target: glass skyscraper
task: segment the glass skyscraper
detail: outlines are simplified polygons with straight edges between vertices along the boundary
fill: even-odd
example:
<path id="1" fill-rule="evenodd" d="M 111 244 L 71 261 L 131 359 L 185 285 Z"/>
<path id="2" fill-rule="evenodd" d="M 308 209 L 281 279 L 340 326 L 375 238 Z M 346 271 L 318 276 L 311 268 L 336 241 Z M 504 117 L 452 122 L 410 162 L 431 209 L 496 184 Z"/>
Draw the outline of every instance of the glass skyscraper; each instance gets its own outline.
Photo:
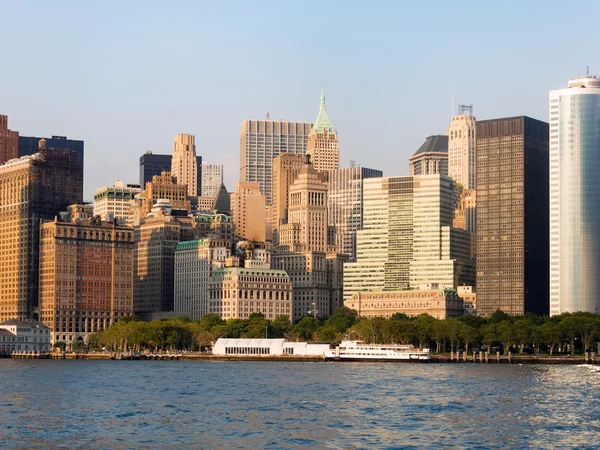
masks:
<path id="1" fill-rule="evenodd" d="M 600 312 L 600 108 L 600 80 L 593 75 L 570 80 L 566 89 L 551 91 L 549 109 L 550 127 L 550 315 L 576 311 Z"/>

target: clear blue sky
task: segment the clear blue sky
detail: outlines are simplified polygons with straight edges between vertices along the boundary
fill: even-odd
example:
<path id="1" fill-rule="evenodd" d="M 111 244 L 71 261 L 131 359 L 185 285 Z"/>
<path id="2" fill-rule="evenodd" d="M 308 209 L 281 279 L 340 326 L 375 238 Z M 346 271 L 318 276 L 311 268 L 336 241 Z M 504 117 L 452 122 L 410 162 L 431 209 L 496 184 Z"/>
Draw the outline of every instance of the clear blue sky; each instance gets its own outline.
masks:
<path id="1" fill-rule="evenodd" d="M 91 200 L 94 189 L 118 179 L 137 183 L 139 158 L 145 150 L 170 154 L 174 135 L 181 133 L 196 134 L 197 151 L 206 161 L 225 164 L 225 182 L 230 192 L 239 177 L 239 123 L 247 118 L 261 119 L 268 110 L 274 119 L 313 121 L 318 111 L 321 86 L 325 88 L 329 115 L 339 134 L 342 167 L 352 159 L 364 166 L 382 169 L 387 176 L 408 174 L 407 159 L 430 134 L 444 134 L 451 114 L 451 103 L 473 103 L 478 120 L 524 114 L 547 121 L 548 90 L 565 86 L 569 78 L 583 74 L 588 64 L 592 73 L 600 74 L 598 4 L 591 2 L 579 5 L 551 1 L 454 2 L 264 1 L 178 1 L 0 1 L 0 40 L 3 44 L 0 71 L 0 114 L 9 114 L 9 126 L 24 135 L 48 136 L 54 134 L 86 140 L 85 198 Z"/>

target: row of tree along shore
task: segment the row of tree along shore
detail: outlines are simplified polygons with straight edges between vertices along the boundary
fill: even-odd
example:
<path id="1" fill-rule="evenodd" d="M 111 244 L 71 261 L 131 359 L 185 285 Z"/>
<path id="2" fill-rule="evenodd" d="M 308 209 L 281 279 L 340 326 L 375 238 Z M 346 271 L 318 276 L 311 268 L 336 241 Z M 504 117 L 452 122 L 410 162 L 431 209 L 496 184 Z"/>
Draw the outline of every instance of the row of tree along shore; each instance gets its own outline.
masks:
<path id="1" fill-rule="evenodd" d="M 201 320 L 191 320 L 187 318 L 166 319 L 145 323 L 134 316 L 125 318 L 101 332 L 92 336 L 88 345 L 74 343 L 73 350 L 78 351 L 100 350 L 145 352 L 186 350 L 193 351 L 205 351 L 220 337 L 235 338 L 285 338 L 290 341 L 310 341 L 338 343 L 343 339 L 361 340 L 367 343 L 390 344 L 411 344 L 421 348 L 430 348 L 433 353 L 486 351 L 492 353 L 500 352 L 527 353 L 555 355 L 560 354 L 573 355 L 595 350 L 595 344 L 600 338 L 600 315 L 589 313 L 567 313 L 551 317 L 528 314 L 524 316 L 511 316 L 499 311 L 488 318 L 469 316 L 439 320 L 425 314 L 412 318 L 399 313 L 388 319 L 357 317 L 356 311 L 343 307 L 336 310 L 332 316 L 322 319 L 306 316 L 293 325 L 286 316 L 281 316 L 272 321 L 266 320 L 262 314 L 252 314 L 248 320 L 234 319 L 224 320 L 214 314 L 205 315 Z M 54 345 L 63 346 L 63 342 Z"/>

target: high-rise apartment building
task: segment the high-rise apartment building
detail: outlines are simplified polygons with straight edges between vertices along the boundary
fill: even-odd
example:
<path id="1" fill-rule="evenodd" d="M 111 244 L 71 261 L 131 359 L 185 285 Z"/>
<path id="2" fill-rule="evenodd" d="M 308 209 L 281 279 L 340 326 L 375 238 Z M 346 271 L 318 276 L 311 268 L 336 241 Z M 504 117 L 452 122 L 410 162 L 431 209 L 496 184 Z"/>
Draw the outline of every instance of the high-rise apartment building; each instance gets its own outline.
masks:
<path id="1" fill-rule="evenodd" d="M 515 315 L 531 312 L 541 315 L 549 313 L 549 171 L 548 124 L 525 116 L 481 121 L 477 122 L 477 308 L 478 315 L 488 316 L 499 310 Z"/>
<path id="2" fill-rule="evenodd" d="M 8 161 L 19 157 L 19 132 L 8 129 L 8 115 L 0 115 L 0 165 Z"/>
<path id="3" fill-rule="evenodd" d="M 188 196 L 201 196 L 201 190 L 202 182 L 201 178 L 202 170 L 201 171 L 202 163 L 201 157 L 196 157 L 195 135 L 179 134 L 175 136 L 174 143 L 173 156 L 171 162 L 171 173 L 177 180 L 177 184 L 182 184 L 187 186 L 187 192 Z"/>
<path id="4" fill-rule="evenodd" d="M 340 253 L 347 254 L 352 262 L 356 260 L 356 231 L 362 229 L 363 221 L 363 189 L 364 179 L 383 177 L 383 171 L 361 167 L 352 167 L 328 171 L 328 226 L 333 228 L 333 243 Z"/>
<path id="5" fill-rule="evenodd" d="M 593 75 L 570 80 L 566 89 L 550 91 L 550 281 L 550 315 L 580 311 L 600 313 L 600 113 L 600 79 Z"/>
<path id="6" fill-rule="evenodd" d="M 436 283 L 447 288 L 453 288 L 460 284 L 474 285 L 474 264 L 470 249 L 471 233 L 451 227 L 455 202 L 454 198 L 453 179 L 438 175 L 415 176 L 374 178 L 364 179 L 363 208 L 363 229 L 357 232 L 356 262 L 344 264 L 344 299 L 348 300 L 354 293 L 364 291 L 400 291 L 414 288 L 427 283 Z"/>
<path id="7" fill-rule="evenodd" d="M 409 167 L 410 175 L 432 175 L 439 174 L 444 176 L 448 176 L 448 136 L 438 135 L 427 137 L 425 142 L 409 159 Z"/>
<path id="8" fill-rule="evenodd" d="M 306 154 L 308 137 L 312 126 L 311 122 L 293 122 L 266 120 L 245 120 L 240 127 L 240 181 L 249 182 L 259 182 L 261 192 L 265 195 L 267 205 L 272 204 L 273 166 L 273 159 L 282 153 Z"/>
<path id="9" fill-rule="evenodd" d="M 163 172 L 170 172 L 172 164 L 172 155 L 168 155 L 154 154 L 150 151 L 146 151 L 145 154 L 140 157 L 139 178 L 139 182 L 142 188 L 145 189 L 146 183 L 151 181 L 155 175 L 159 175 Z"/>
<path id="10" fill-rule="evenodd" d="M 2 246 L 2 266 L 0 270 L 0 322 L 10 319 L 28 319 L 34 316 L 38 302 L 39 250 L 40 219 L 52 220 L 71 203 L 82 203 L 83 191 L 83 165 L 72 150 L 45 148 L 45 140 L 41 140 L 39 152 L 33 155 L 14 159 L 0 166 L 0 242 Z"/>
<path id="11" fill-rule="evenodd" d="M 202 197 L 213 198 L 217 196 L 217 193 L 223 181 L 223 165 L 220 165 L 203 162 L 201 167 L 202 172 L 201 177 L 202 178 L 201 193 Z"/>
<path id="12" fill-rule="evenodd" d="M 473 114 L 473 110 L 472 105 L 460 105 L 458 115 L 452 116 L 451 121 L 447 130 L 448 144 L 448 176 L 468 190 L 476 188 L 476 120 Z"/>
<path id="13" fill-rule="evenodd" d="M 265 197 L 260 190 L 260 184 L 257 182 L 238 182 L 236 185 L 236 192 L 231 194 L 231 208 L 233 219 L 235 226 L 236 235 L 243 239 L 262 242 L 266 241 L 266 226 Z"/>
<path id="14" fill-rule="evenodd" d="M 290 153 L 283 153 L 274 158 L 273 163 L 273 182 L 272 193 L 273 197 L 272 206 L 272 219 L 273 241 L 276 245 L 279 241 L 279 228 L 288 222 L 288 211 L 289 189 L 295 180 L 306 161 L 305 157 L 300 154 Z"/>
<path id="15" fill-rule="evenodd" d="M 337 132 L 333 127 L 326 110 L 325 97 L 322 91 L 319 113 L 316 120 L 309 134 L 306 153 L 310 156 L 311 163 L 317 171 L 326 171 L 339 169 L 339 146 Z"/>
<path id="16" fill-rule="evenodd" d="M 137 194 L 141 193 L 143 189 L 138 185 L 125 184 L 120 180 L 116 180 L 112 186 L 107 186 L 97 189 L 94 194 L 94 215 L 100 216 L 103 221 L 111 221 L 115 220 L 121 225 L 132 222 L 130 215 L 132 211 L 131 204 Z"/>
<path id="17" fill-rule="evenodd" d="M 142 219 L 139 225 L 135 227 L 135 243 L 134 296 L 134 313 L 149 313 L 174 310 L 174 270 L 175 248 L 179 242 L 195 240 L 196 223 L 192 216 L 171 215 L 171 209 L 168 203 L 158 202 L 152 209 L 152 213 Z"/>
<path id="18" fill-rule="evenodd" d="M 206 238 L 197 240 L 181 242 L 176 246 L 174 262 L 175 266 L 174 275 L 174 311 L 188 316 L 193 319 L 198 319 L 209 313 L 209 290 L 213 269 L 223 267 L 226 259 L 231 256 L 231 246 L 219 246 L 221 242 Z"/>
<path id="19" fill-rule="evenodd" d="M 39 298 L 40 320 L 51 329 L 51 342 L 61 341 L 70 345 L 76 342 L 87 342 L 91 334 L 102 330 L 116 322 L 122 317 L 132 315 L 133 309 L 134 233 L 132 228 L 118 226 L 113 223 L 105 222 L 95 218 L 66 222 L 55 220 L 41 225 L 40 251 L 40 281 Z"/>
<path id="20" fill-rule="evenodd" d="M 289 189 L 288 223 L 280 227 L 279 234 L 279 245 L 287 247 L 293 252 L 304 251 L 327 252 L 328 247 L 327 230 L 327 185 L 326 174 L 318 172 L 310 164 L 304 164 L 296 179 Z"/>

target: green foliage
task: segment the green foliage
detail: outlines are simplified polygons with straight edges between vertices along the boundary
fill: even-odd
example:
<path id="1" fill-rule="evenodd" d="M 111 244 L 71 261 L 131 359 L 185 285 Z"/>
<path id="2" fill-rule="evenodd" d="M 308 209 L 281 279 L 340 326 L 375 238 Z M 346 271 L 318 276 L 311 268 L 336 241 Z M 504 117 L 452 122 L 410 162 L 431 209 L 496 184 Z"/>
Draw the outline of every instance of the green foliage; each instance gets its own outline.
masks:
<path id="1" fill-rule="evenodd" d="M 289 340 L 330 342 L 335 343 L 345 339 L 361 340 L 367 343 L 406 344 L 430 348 L 438 353 L 463 350 L 469 352 L 478 346 L 493 353 L 500 349 L 505 353 L 517 349 L 522 354 L 527 347 L 537 353 L 576 352 L 591 351 L 600 337 L 600 315 L 587 313 L 566 313 L 558 316 L 544 317 L 528 314 L 519 317 L 511 316 L 499 311 L 488 318 L 469 316 L 439 320 L 425 314 L 413 318 L 401 313 L 394 314 L 390 319 L 358 317 L 356 311 L 346 308 L 337 308 L 329 318 L 319 319 L 309 316 L 303 317 L 297 324 L 292 324 L 287 316 L 280 316 L 270 322 L 260 313 L 253 314 L 247 319 L 229 319 L 225 321 L 215 314 L 205 315 L 200 321 L 187 318 L 165 319 L 146 323 L 135 317 L 126 317 L 103 331 L 90 337 L 89 348 L 96 349 L 104 347 L 114 351 L 175 350 L 189 349 L 198 351 L 212 346 L 219 337 L 240 338 L 285 338 Z M 56 342 L 55 347 L 66 348 L 65 342 Z M 72 348 L 77 348 L 78 344 L 73 344 Z"/>

